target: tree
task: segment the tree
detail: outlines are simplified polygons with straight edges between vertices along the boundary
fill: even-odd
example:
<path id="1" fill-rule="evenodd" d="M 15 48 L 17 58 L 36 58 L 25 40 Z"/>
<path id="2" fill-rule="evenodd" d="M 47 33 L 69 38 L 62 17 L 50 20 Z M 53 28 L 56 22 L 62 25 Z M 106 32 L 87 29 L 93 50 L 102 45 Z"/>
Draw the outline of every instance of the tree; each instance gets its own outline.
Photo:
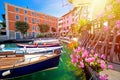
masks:
<path id="1" fill-rule="evenodd" d="M 52 28 L 52 32 L 56 32 L 56 30 L 53 26 Z"/>
<path id="2" fill-rule="evenodd" d="M 20 31 L 24 38 L 24 34 L 26 34 L 28 29 L 29 29 L 29 26 L 27 22 L 17 21 L 15 23 L 16 30 Z"/>
<path id="3" fill-rule="evenodd" d="M 6 24 L 4 22 L 0 22 L 0 24 L 4 27 L 6 27 Z"/>
<path id="4" fill-rule="evenodd" d="M 50 28 L 47 24 L 39 24 L 38 27 L 39 25 L 40 32 L 45 33 L 43 32 L 48 32 Z"/>

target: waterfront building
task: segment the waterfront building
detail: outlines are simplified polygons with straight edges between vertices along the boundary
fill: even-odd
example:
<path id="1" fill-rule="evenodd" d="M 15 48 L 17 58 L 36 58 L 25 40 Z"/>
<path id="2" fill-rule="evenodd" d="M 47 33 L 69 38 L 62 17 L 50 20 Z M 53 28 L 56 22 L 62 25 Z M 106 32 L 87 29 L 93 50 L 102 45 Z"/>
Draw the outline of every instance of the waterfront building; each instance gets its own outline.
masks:
<path id="1" fill-rule="evenodd" d="M 58 23 L 59 33 L 60 35 L 64 35 L 68 34 L 69 31 L 72 25 L 76 23 L 77 19 L 73 18 L 75 17 L 74 11 L 75 13 L 75 7 L 74 9 L 65 14 L 61 17 L 58 19 Z"/>
<path id="2" fill-rule="evenodd" d="M 104 10 L 106 2 L 106 0 L 99 0 L 101 1 L 91 0 L 92 1 L 88 0 L 68 0 L 69 2 L 73 4 L 74 8 L 74 9 L 70 11 L 61 17 L 59 18 L 58 23 L 59 30 L 59 34 L 63 36 L 67 34 L 70 30 L 70 29 L 72 26 L 73 25 L 77 25 L 79 26 L 78 22 L 81 20 L 86 20 L 91 21 L 99 18 L 104 12 L 103 10 Z"/>
<path id="3" fill-rule="evenodd" d="M 56 17 L 41 13 L 42 12 L 38 12 L 34 10 L 32 10 L 28 8 L 24 8 L 20 6 L 13 5 L 13 4 L 6 3 L 4 4 L 5 10 L 5 20 L 6 24 L 7 38 L 10 39 L 21 39 L 23 37 L 20 32 L 16 30 L 15 26 L 15 22 L 18 21 L 23 21 L 28 23 L 29 24 L 29 28 L 26 35 L 27 38 L 36 38 L 40 32 L 38 25 L 41 24 L 46 24 L 50 26 L 50 30 L 46 33 L 52 33 L 52 28 L 56 29 L 56 32 L 53 33 L 57 34 L 58 22 L 58 18 Z"/>

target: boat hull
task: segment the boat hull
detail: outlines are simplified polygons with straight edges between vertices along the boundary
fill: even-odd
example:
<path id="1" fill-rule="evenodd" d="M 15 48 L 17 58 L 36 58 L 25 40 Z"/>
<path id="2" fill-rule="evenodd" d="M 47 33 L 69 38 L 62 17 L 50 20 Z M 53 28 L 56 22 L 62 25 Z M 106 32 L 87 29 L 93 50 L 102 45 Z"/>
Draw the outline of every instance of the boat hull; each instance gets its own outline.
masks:
<path id="1" fill-rule="evenodd" d="M 38 48 L 51 47 L 56 47 L 61 45 L 59 44 L 45 44 L 47 45 L 41 44 L 36 45 L 24 44 L 18 44 L 16 45 L 20 48 L 25 48 L 23 47 L 30 48 Z"/>
<path id="2" fill-rule="evenodd" d="M 62 50 L 62 46 L 58 46 L 60 47 L 52 47 L 40 48 L 29 48 L 23 49 L 25 48 L 21 48 L 19 49 L 26 52 L 24 53 L 30 53 L 28 54 L 35 53 L 47 53 L 52 52 L 56 50 L 60 50 L 61 51 Z"/>
<path id="3" fill-rule="evenodd" d="M 41 62 L 37 62 L 37 63 L 24 66 L 16 68 L 9 69 L 10 71 L 10 74 L 5 76 L 2 76 L 2 72 L 3 73 L 8 70 L 8 69 L 6 70 L 0 70 L 0 79 L 14 78 L 17 77 L 22 76 L 27 74 L 31 74 L 31 73 L 43 70 L 55 67 L 57 67 L 59 63 L 60 54 L 54 57 Z"/>

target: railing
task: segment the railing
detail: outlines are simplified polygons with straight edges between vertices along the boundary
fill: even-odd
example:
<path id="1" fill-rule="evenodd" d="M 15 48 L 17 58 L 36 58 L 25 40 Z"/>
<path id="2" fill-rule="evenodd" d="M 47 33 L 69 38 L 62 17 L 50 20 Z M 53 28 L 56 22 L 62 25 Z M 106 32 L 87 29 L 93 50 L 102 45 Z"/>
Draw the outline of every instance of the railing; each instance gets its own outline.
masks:
<path id="1" fill-rule="evenodd" d="M 6 35 L 2 36 L 4 35 L 0 35 L 0 41 L 8 40 L 8 37 Z"/>
<path id="2" fill-rule="evenodd" d="M 81 34 L 82 34 L 80 41 L 81 42 L 80 46 L 83 47 L 84 47 L 89 50 L 94 50 L 97 54 L 98 52 L 100 56 L 100 54 L 105 54 L 108 61 L 115 63 L 116 63 L 120 64 L 120 53 L 119 55 L 120 51 L 120 37 L 119 32 L 120 34 L 120 29 L 113 26 L 115 26 L 115 21 L 118 21 L 116 20 L 110 20 L 106 21 L 108 22 L 109 29 L 107 29 L 109 30 L 105 29 L 104 25 L 104 21 L 99 21 L 95 20 L 91 22 L 90 21 L 91 25 L 88 25 L 86 26 L 91 28 L 87 29 L 83 29 L 84 31 L 83 30 Z"/>

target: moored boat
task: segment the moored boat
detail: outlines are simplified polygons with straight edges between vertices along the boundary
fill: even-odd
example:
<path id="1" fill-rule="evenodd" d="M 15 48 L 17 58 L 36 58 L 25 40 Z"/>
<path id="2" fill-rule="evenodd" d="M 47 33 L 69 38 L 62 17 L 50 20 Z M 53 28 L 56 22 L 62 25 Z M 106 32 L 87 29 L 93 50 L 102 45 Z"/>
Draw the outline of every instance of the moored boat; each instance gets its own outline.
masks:
<path id="1" fill-rule="evenodd" d="M 56 50 L 62 50 L 62 46 L 57 46 L 59 47 L 50 47 L 38 48 L 22 48 L 18 49 L 21 50 L 25 52 L 26 53 L 30 53 L 28 54 L 35 53 L 41 53 L 52 52 Z"/>
<path id="2" fill-rule="evenodd" d="M 30 48 L 36 48 L 39 47 L 37 48 L 48 47 L 54 47 L 59 46 L 61 45 L 57 43 L 49 44 L 23 44 L 17 43 L 16 45 L 21 48 L 25 48 L 23 47 Z"/>
<path id="3" fill-rule="evenodd" d="M 37 48 L 37 45 L 31 44 L 24 44 L 16 43 L 17 46 L 21 48 L 25 48 L 23 47 L 30 48 Z"/>
<path id="4" fill-rule="evenodd" d="M 38 40 L 34 40 L 34 42 L 32 43 L 39 44 L 43 44 L 41 45 L 48 44 L 60 44 L 59 40 L 57 39 L 40 39 Z"/>
<path id="5" fill-rule="evenodd" d="M 6 55 L 4 56 L 5 53 L 1 52 L 3 53 L 1 53 L 0 54 L 2 54 L 2 58 L 0 60 L 0 79 L 14 78 L 17 77 L 32 73 L 38 71 L 45 70 L 50 68 L 57 67 L 59 63 L 60 54 L 60 50 L 56 50 L 58 51 L 54 51 L 54 53 L 44 54 L 13 54 L 13 53 L 6 56 Z"/>

